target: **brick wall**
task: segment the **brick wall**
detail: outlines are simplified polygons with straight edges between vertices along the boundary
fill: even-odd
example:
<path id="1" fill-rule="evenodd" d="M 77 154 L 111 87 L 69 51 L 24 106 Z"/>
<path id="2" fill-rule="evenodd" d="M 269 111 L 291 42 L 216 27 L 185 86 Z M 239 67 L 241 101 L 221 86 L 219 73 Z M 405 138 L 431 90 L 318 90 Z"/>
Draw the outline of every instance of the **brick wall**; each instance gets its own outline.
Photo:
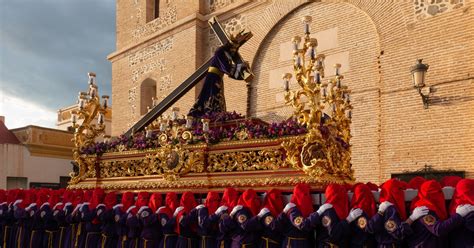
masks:
<path id="1" fill-rule="evenodd" d="M 474 26 L 467 23 L 473 23 L 472 3 L 458 0 L 456 4 L 444 1 L 436 6 L 421 7 L 410 1 L 351 0 L 347 1 L 236 1 L 208 15 L 203 3 L 183 6 L 172 0 L 163 5 L 163 21 L 151 24 L 143 23 L 138 9 L 143 8 L 144 0 L 136 0 L 137 4 L 132 1 L 117 1 L 117 52 L 109 56 L 113 66 L 113 88 L 114 112 L 124 114 L 114 115 L 112 132 L 115 136 L 126 130 L 132 122 L 138 120 L 139 115 L 130 113 L 134 102 L 139 113 L 140 96 L 130 97 L 129 91 L 149 77 L 159 82 L 172 82 L 162 92 L 163 96 L 173 89 L 210 55 L 210 47 L 216 45 L 206 23 L 212 14 L 217 14 L 223 23 L 237 16 L 242 25 L 254 33 L 254 37 L 240 49 L 243 57 L 251 62 L 256 75 L 249 96 L 244 83 L 226 79 L 225 90 L 228 109 L 245 113 L 247 108 L 247 96 L 250 100 L 250 114 L 270 121 L 286 118 L 292 110 L 283 105 L 279 76 L 292 63 L 285 54 L 289 52 L 288 43 L 293 35 L 302 35 L 301 16 L 310 15 L 314 18 L 311 27 L 312 33 L 318 38 L 322 52 L 328 56 L 328 61 L 340 61 L 343 65 L 344 82 L 353 90 L 353 114 L 352 135 L 353 154 L 352 163 L 358 180 L 380 182 L 390 177 L 391 173 L 420 169 L 427 163 L 437 169 L 455 169 L 468 171 L 467 176 L 474 177 L 474 52 Z M 409 68 L 415 64 L 417 58 L 423 58 L 430 66 L 426 80 L 427 86 L 433 86 L 432 104 L 424 110 L 421 98 L 412 86 Z M 191 92 L 177 104 L 185 114 L 193 102 L 196 92 Z M 173 41 L 172 48 L 166 51 L 155 44 L 172 36 Z M 130 55 L 138 51 L 144 51 L 142 61 L 130 65 Z M 143 73 L 137 77 L 137 68 L 145 68 Z M 160 80 L 165 75 L 171 75 L 171 80 Z M 332 71 L 328 62 L 327 69 L 328 75 Z M 156 49 L 145 50 L 153 45 Z"/>

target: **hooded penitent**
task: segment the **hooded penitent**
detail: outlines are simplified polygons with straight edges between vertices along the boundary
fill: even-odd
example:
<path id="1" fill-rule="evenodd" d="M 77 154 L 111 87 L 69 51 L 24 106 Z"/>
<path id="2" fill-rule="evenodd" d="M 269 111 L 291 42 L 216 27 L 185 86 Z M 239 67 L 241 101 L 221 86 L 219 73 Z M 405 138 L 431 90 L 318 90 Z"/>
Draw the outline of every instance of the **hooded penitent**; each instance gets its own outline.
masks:
<path id="1" fill-rule="evenodd" d="M 184 207 L 183 211 L 184 210 L 187 214 L 188 213 L 194 208 L 198 205 L 197 204 L 193 193 L 188 191 L 189 192 L 184 192 L 182 196 L 181 195 L 180 206 Z"/>
<path id="2" fill-rule="evenodd" d="M 177 198 L 177 194 L 173 192 L 170 192 L 166 194 L 165 201 L 165 208 L 162 208 L 159 213 L 161 213 L 165 214 L 170 218 L 172 217 L 175 210 L 178 207 L 179 203 Z"/>
<path id="3" fill-rule="evenodd" d="M 15 202 L 18 199 L 22 199 L 23 196 L 20 196 L 20 191 L 22 190 L 16 189 L 11 189 L 13 190 L 8 190 L 8 191 L 7 195 L 6 200 L 8 204 Z"/>
<path id="4" fill-rule="evenodd" d="M 93 191 L 91 190 L 85 190 L 83 193 L 83 194 L 82 198 L 83 202 L 90 202 L 92 199 Z"/>
<path id="5" fill-rule="evenodd" d="M 1 189 L 0 190 L 0 204 L 3 204 L 1 203 L 6 202 L 7 198 L 7 192 L 5 190 Z"/>
<path id="6" fill-rule="evenodd" d="M 220 198 L 218 192 L 213 191 L 209 191 L 211 192 L 208 192 L 205 203 L 206 208 L 207 207 L 209 216 L 210 215 L 213 214 L 217 209 L 219 206 L 220 202 Z"/>
<path id="7" fill-rule="evenodd" d="M 48 202 L 50 205 L 52 209 L 59 201 L 60 203 L 60 193 L 62 192 L 58 191 L 51 191 L 50 194 L 48 201 Z"/>
<path id="8" fill-rule="evenodd" d="M 182 206 L 184 208 L 177 214 L 176 219 L 178 224 L 175 226 L 175 230 L 179 235 L 180 233 L 180 225 L 179 223 L 182 216 L 189 213 L 192 209 L 196 207 L 197 205 L 194 195 L 192 192 L 184 192 L 180 200 L 180 206 Z"/>
<path id="9" fill-rule="evenodd" d="M 377 185 L 371 182 L 367 182 L 366 184 L 370 189 L 372 191 L 378 191 L 378 189 L 379 189 Z"/>
<path id="10" fill-rule="evenodd" d="M 149 203 L 148 205 L 152 212 L 155 212 L 158 208 L 162 206 L 162 195 L 159 193 L 153 193 L 150 198 Z"/>
<path id="11" fill-rule="evenodd" d="M 28 207 L 31 203 L 35 203 L 36 201 L 36 190 L 32 189 L 28 190 L 23 191 L 23 198 L 19 198 L 17 199 L 22 199 L 24 200 L 20 203 L 19 207 L 24 209 L 24 208 Z M 21 196 L 21 191 L 20 194 Z"/>
<path id="12" fill-rule="evenodd" d="M 136 199 L 135 205 L 138 209 L 142 207 L 143 206 L 147 206 L 149 201 L 150 194 L 147 192 L 139 192 L 137 196 L 137 201 Z"/>
<path id="13" fill-rule="evenodd" d="M 328 203 L 332 204 L 333 208 L 338 216 L 340 220 L 342 220 L 346 218 L 349 212 L 349 206 L 348 208 L 349 203 L 347 193 L 345 186 L 339 184 L 335 184 L 333 183 L 328 185 L 325 191 L 326 203 Z"/>
<path id="14" fill-rule="evenodd" d="M 62 202 L 65 203 L 69 203 L 67 202 L 73 203 L 74 199 L 74 192 L 71 190 L 65 190 L 62 196 Z"/>
<path id="15" fill-rule="evenodd" d="M 297 184 L 294 188 L 292 197 L 291 198 L 291 202 L 295 204 L 296 206 L 300 211 L 303 216 L 303 217 L 307 217 L 314 211 L 313 207 L 312 198 L 310 193 L 310 189 L 309 185 L 301 183 L 302 184 Z"/>
<path id="16" fill-rule="evenodd" d="M 48 189 L 40 189 L 36 195 L 36 201 L 38 208 L 42 206 L 42 204 L 48 202 L 50 190 Z"/>
<path id="17" fill-rule="evenodd" d="M 417 176 L 413 178 L 408 182 L 408 188 L 414 189 L 418 190 L 421 186 L 426 180 L 426 179 L 420 176 Z"/>
<path id="18" fill-rule="evenodd" d="M 255 190 L 251 189 L 246 189 L 240 197 L 238 204 L 248 208 L 254 216 L 257 215 L 260 209 L 260 205 L 261 205 L 260 199 L 257 195 Z"/>
<path id="19" fill-rule="evenodd" d="M 131 192 L 124 192 L 121 199 L 121 204 L 123 205 L 122 209 L 123 211 L 127 211 L 135 202 L 134 198 L 134 194 Z"/>
<path id="20" fill-rule="evenodd" d="M 263 204 L 265 208 L 269 209 L 272 215 L 276 217 L 277 216 L 281 213 L 284 207 L 283 198 L 280 190 L 276 189 L 272 189 L 267 192 L 267 193 L 264 199 L 264 203 Z"/>
<path id="21" fill-rule="evenodd" d="M 230 209 L 232 209 L 237 205 L 239 198 L 239 194 L 234 188 L 230 188 L 230 187 L 224 190 L 223 196 L 221 202 L 221 206 L 226 206 Z"/>
<path id="22" fill-rule="evenodd" d="M 376 213 L 376 209 L 375 200 L 372 193 L 371 189 L 365 184 L 359 183 L 361 184 L 356 184 L 354 188 L 354 194 L 351 201 L 351 208 L 359 208 L 363 210 L 369 217 L 371 217 Z"/>
<path id="23" fill-rule="evenodd" d="M 430 210 L 436 213 L 437 217 L 442 220 L 447 219 L 448 216 L 446 208 L 444 196 L 441 186 L 437 181 L 433 180 L 429 180 L 422 184 L 418 193 L 419 200 L 416 202 L 414 207 L 425 206 Z"/>
<path id="24" fill-rule="evenodd" d="M 451 187 L 456 187 L 457 184 L 462 178 L 458 176 L 446 176 L 442 178 L 440 182 L 442 187 L 450 186 Z"/>
<path id="25" fill-rule="evenodd" d="M 457 183 L 450 206 L 449 211 L 452 214 L 456 212 L 456 208 L 460 205 L 469 204 L 474 205 L 474 179 L 462 179 Z"/>
<path id="26" fill-rule="evenodd" d="M 112 209 L 115 204 L 116 206 L 117 202 L 117 197 L 115 192 L 110 192 L 106 194 L 104 201 L 104 203 L 106 207 L 106 209 Z"/>
<path id="27" fill-rule="evenodd" d="M 380 201 L 381 202 L 387 201 L 393 204 L 397 210 L 402 220 L 405 220 L 407 217 L 405 206 L 404 190 L 405 188 L 403 184 L 399 180 L 395 179 L 391 179 L 387 181 L 381 186 Z"/>
<path id="28" fill-rule="evenodd" d="M 76 206 L 79 204 L 83 203 L 85 200 L 84 196 L 84 192 L 81 190 L 76 190 L 74 193 L 73 205 Z"/>
<path id="29" fill-rule="evenodd" d="M 408 188 L 419 190 L 421 186 L 425 181 L 426 183 L 426 179 L 420 176 L 416 176 L 410 180 L 408 184 Z M 419 199 L 418 195 L 417 197 L 416 195 L 412 200 L 411 202 L 410 209 L 414 209 L 415 204 Z"/>
<path id="30" fill-rule="evenodd" d="M 98 188 L 93 191 L 92 198 L 90 202 L 90 209 L 95 209 L 97 205 L 103 203 L 104 197 L 105 197 L 105 193 L 103 189 L 99 188 Z"/>

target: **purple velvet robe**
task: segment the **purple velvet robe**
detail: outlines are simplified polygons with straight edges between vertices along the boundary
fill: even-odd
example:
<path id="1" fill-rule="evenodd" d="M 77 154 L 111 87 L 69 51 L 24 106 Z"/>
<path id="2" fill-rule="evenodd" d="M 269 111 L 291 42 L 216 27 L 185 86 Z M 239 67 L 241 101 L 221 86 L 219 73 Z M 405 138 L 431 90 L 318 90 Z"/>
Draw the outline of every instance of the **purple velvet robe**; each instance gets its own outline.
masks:
<path id="1" fill-rule="evenodd" d="M 103 248 L 113 248 L 117 247 L 117 239 L 116 230 L 115 226 L 114 213 L 113 209 L 107 209 L 103 206 L 101 206 L 97 209 L 102 211 L 97 211 L 98 214 L 97 217 L 100 221 L 101 225 L 100 228 L 101 232 L 101 236 L 100 247 Z"/>
<path id="2" fill-rule="evenodd" d="M 195 103 L 188 114 L 188 116 L 192 116 L 196 118 L 202 117 L 204 114 L 214 112 L 226 112 L 226 105 L 224 95 L 224 91 L 223 74 L 227 74 L 230 77 L 238 80 L 242 80 L 241 70 L 245 70 L 243 67 L 239 69 L 231 63 L 230 55 L 226 46 L 222 46 L 216 50 L 216 51 L 210 62 L 210 67 L 220 71 L 218 72 L 208 72 L 204 81 L 202 89 Z"/>
<path id="3" fill-rule="evenodd" d="M 176 245 L 177 239 L 177 235 L 174 230 L 176 222 L 175 218 L 171 218 L 167 215 L 163 213 L 159 213 L 161 214 L 158 214 L 158 219 L 161 226 L 163 237 L 160 242 L 159 247 L 162 248 L 174 248 Z"/>
<path id="4" fill-rule="evenodd" d="M 311 238 L 313 228 L 309 218 L 304 218 L 300 211 L 297 207 L 293 207 L 286 213 L 281 213 L 276 220 L 276 224 L 281 228 L 284 238 L 282 243 L 282 247 L 303 248 L 308 248 L 312 247 L 312 236 Z"/>
<path id="5" fill-rule="evenodd" d="M 158 222 L 158 218 L 156 214 L 152 212 L 150 208 L 147 208 L 142 211 L 139 216 L 139 219 L 141 223 L 142 229 L 140 236 L 141 241 L 140 243 L 140 247 L 145 248 L 150 248 L 157 247 L 161 238 L 161 230 L 160 226 Z"/>
<path id="6" fill-rule="evenodd" d="M 33 217 L 37 211 L 37 206 L 34 206 L 28 211 L 22 208 L 18 207 L 14 210 L 14 217 L 16 220 L 16 231 L 14 243 L 14 247 L 29 247 L 30 239 L 32 238 L 36 240 L 38 236 L 34 231 L 32 234 Z"/>
<path id="7" fill-rule="evenodd" d="M 133 213 L 129 213 L 125 215 L 127 216 L 126 223 L 128 231 L 127 237 L 128 237 L 129 242 L 128 247 L 131 248 L 137 248 L 139 247 L 140 235 L 141 229 L 140 222 L 137 216 L 132 214 Z"/>
<path id="8" fill-rule="evenodd" d="M 57 222 L 53 215 L 52 207 L 55 207 L 48 204 L 40 208 L 39 212 L 37 213 L 39 216 L 41 220 L 44 231 L 42 242 L 43 242 L 43 247 L 52 247 L 56 248 L 59 247 L 59 230 Z"/>
<path id="9" fill-rule="evenodd" d="M 353 248 L 369 248 L 376 247 L 376 242 L 373 234 L 369 233 L 367 230 L 367 224 L 370 218 L 368 216 L 365 212 L 361 213 L 363 214 L 351 223 L 350 224 L 350 247 Z"/>
<path id="10" fill-rule="evenodd" d="M 121 207 L 118 207 L 113 210 L 114 213 L 115 229 L 117 237 L 118 237 L 117 248 L 128 248 L 129 246 L 128 232 L 128 228 L 126 224 L 127 216 L 127 214 L 123 212 Z"/>
<path id="11" fill-rule="evenodd" d="M 90 209 L 88 205 L 86 205 L 81 208 L 81 219 L 84 224 L 85 228 L 85 238 L 81 240 L 80 238 L 79 246 L 82 247 L 97 247 L 100 243 L 101 237 L 100 228 L 100 224 L 96 218 L 97 216 L 96 217 L 97 210 L 95 209 Z"/>
<path id="12" fill-rule="evenodd" d="M 432 248 L 443 247 L 448 247 L 448 234 L 453 230 L 458 227 L 462 226 L 463 219 L 459 214 L 454 214 L 450 217 L 443 221 L 439 220 L 435 212 L 431 211 L 425 216 L 421 217 L 412 224 L 411 227 L 413 231 L 411 235 L 407 237 L 407 242 L 409 247 L 428 247 Z"/>
<path id="13" fill-rule="evenodd" d="M 369 232 L 374 234 L 377 243 L 377 247 L 401 247 L 403 241 L 407 236 L 411 234 L 412 230 L 406 222 L 402 222 L 398 213 L 394 206 L 389 206 L 386 210 L 383 215 L 378 213 L 373 216 L 369 221 L 367 225 L 367 229 Z"/>
<path id="14" fill-rule="evenodd" d="M 240 210 L 238 210 L 232 218 L 228 215 L 224 215 L 221 223 L 220 224 L 220 228 L 221 232 L 226 233 L 230 233 L 232 240 L 231 248 L 239 248 L 243 247 L 248 248 L 253 247 L 257 247 L 257 238 L 256 231 L 258 231 L 258 220 L 252 219 L 252 215 L 250 211 L 245 207 Z"/>
<path id="15" fill-rule="evenodd" d="M 220 240 L 218 240 L 220 235 L 219 228 L 219 222 L 220 216 L 215 214 L 209 215 L 207 207 L 203 207 L 197 211 L 198 219 L 198 234 L 201 239 L 199 243 L 200 248 L 220 248 Z"/>
<path id="16" fill-rule="evenodd" d="M 261 237 L 259 244 L 259 248 L 276 248 L 281 247 L 282 237 L 282 231 L 277 224 L 275 217 L 269 212 L 262 216 L 263 217 L 255 216 L 253 217 L 259 226 L 259 230 Z"/>
<path id="17" fill-rule="evenodd" d="M 180 231 L 176 245 L 176 247 L 181 248 L 196 248 L 198 247 L 197 224 L 198 226 L 197 219 L 197 209 L 192 209 L 189 214 L 186 214 L 182 215 L 180 219 L 175 221 L 179 226 L 180 224 Z"/>
<path id="18" fill-rule="evenodd" d="M 69 206 L 66 206 L 62 209 L 53 211 L 53 216 L 55 220 L 58 225 L 58 236 L 57 247 L 71 247 L 71 233 L 70 224 L 67 220 L 67 215 L 71 213 L 73 209 L 72 205 L 67 205 Z"/>
<path id="19" fill-rule="evenodd" d="M 2 228 L 2 232 L 0 234 L 1 235 L 0 239 L 1 243 L 0 244 L 2 247 L 6 247 L 8 248 L 13 247 L 14 234 L 13 229 L 15 221 L 13 214 L 13 210 L 12 207 L 6 204 L 4 204 L 0 206 L 1 210 L 2 208 L 2 212 L 0 215 L 0 223 Z"/>
<path id="20" fill-rule="evenodd" d="M 463 218 L 464 220 L 463 225 L 461 225 L 452 230 L 449 236 L 450 242 L 449 247 L 458 248 L 465 248 L 469 247 L 470 248 L 474 247 L 474 212 L 472 212 Z"/>
<path id="21" fill-rule="evenodd" d="M 312 213 L 309 217 L 311 224 L 311 226 L 315 227 L 317 235 L 316 242 L 318 247 L 333 247 L 331 246 L 347 247 L 348 245 L 349 223 L 345 220 L 340 220 L 334 208 L 330 208 L 321 214 L 321 216 L 316 212 Z"/>
<path id="22" fill-rule="evenodd" d="M 65 243 L 71 245 L 68 247 L 72 247 L 74 248 L 79 247 L 79 243 L 82 238 L 85 237 L 84 223 L 81 222 L 81 215 L 79 211 L 77 211 L 73 213 L 74 208 L 71 206 L 72 210 L 70 211 L 65 212 L 66 220 L 66 221 L 69 225 L 66 232 L 66 238 Z"/>

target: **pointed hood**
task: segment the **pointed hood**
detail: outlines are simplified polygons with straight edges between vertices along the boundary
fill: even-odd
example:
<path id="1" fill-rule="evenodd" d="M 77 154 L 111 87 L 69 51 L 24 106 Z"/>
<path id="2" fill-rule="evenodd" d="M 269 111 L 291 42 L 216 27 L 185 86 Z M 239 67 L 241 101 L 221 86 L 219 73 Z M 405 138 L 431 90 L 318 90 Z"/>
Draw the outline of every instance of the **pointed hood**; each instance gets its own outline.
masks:
<path id="1" fill-rule="evenodd" d="M 153 193 L 150 198 L 148 206 L 149 206 L 153 213 L 160 207 L 162 206 L 162 195 L 159 193 Z"/>
<path id="2" fill-rule="evenodd" d="M 106 209 L 112 209 L 117 203 L 117 197 L 115 192 L 110 192 L 106 194 L 104 201 L 104 203 L 106 207 Z"/>
<path id="3" fill-rule="evenodd" d="M 430 210 L 436 213 L 436 214 L 441 220 L 445 220 L 448 216 L 446 208 L 444 196 L 440 183 L 434 180 L 429 180 L 422 184 L 418 193 L 419 200 L 415 203 L 415 207 L 426 206 Z"/>
<path id="4" fill-rule="evenodd" d="M 381 186 L 380 198 L 380 202 L 388 201 L 394 205 L 402 220 L 405 220 L 407 217 L 405 205 L 404 189 L 405 189 L 404 185 L 399 180 L 395 179 L 391 179 L 387 181 Z"/>
<path id="5" fill-rule="evenodd" d="M 365 184 L 359 183 L 361 184 L 356 184 L 354 190 L 354 194 L 351 201 L 351 208 L 359 208 L 363 210 L 369 217 L 372 217 L 376 212 L 376 204 L 371 189 Z"/>
<path id="6" fill-rule="evenodd" d="M 446 176 L 442 178 L 440 183 L 442 187 L 450 186 L 451 187 L 456 187 L 457 184 L 462 178 L 458 176 Z"/>
<path id="7" fill-rule="evenodd" d="M 135 202 L 134 198 L 134 194 L 131 192 L 124 192 L 121 199 L 121 204 L 123 204 L 122 210 L 125 211 L 127 211 Z"/>
<path id="8" fill-rule="evenodd" d="M 221 200 L 221 206 L 226 206 L 230 209 L 233 209 L 237 204 L 239 199 L 239 195 L 238 191 L 233 188 L 230 187 L 225 189 Z"/>
<path id="9" fill-rule="evenodd" d="M 474 179 L 462 179 L 457 183 L 450 206 L 449 211 L 452 215 L 456 212 L 456 208 L 460 205 L 469 204 L 474 205 Z"/>
<path id="10" fill-rule="evenodd" d="M 312 198 L 309 185 L 302 183 L 295 185 L 293 192 L 290 202 L 294 203 L 296 206 L 300 211 L 305 218 L 309 216 L 313 211 L 314 213 Z"/>
<path id="11" fill-rule="evenodd" d="M 220 198 L 218 192 L 213 191 L 209 191 L 211 192 L 208 192 L 205 203 L 206 208 L 207 207 L 209 216 L 210 215 L 213 214 L 217 209 L 219 206 L 220 202 Z"/>
<path id="12" fill-rule="evenodd" d="M 347 216 L 349 212 L 349 204 L 347 192 L 345 186 L 338 184 L 333 183 L 328 185 L 325 191 L 326 203 L 329 203 L 333 205 L 333 208 L 336 212 L 340 220 L 344 220 Z"/>
<path id="13" fill-rule="evenodd" d="M 413 178 L 408 182 L 408 188 L 419 190 L 419 189 L 424 182 L 426 182 L 426 179 L 420 176 L 417 176 Z"/>
<path id="14" fill-rule="evenodd" d="M 263 204 L 265 208 L 269 209 L 271 213 L 274 217 L 278 216 L 283 210 L 284 206 L 283 201 L 283 197 L 280 190 L 276 189 L 272 189 L 266 192 L 268 193 L 265 195 L 264 202 Z"/>
<path id="15" fill-rule="evenodd" d="M 92 194 L 92 199 L 91 199 L 89 208 L 91 209 L 95 209 L 97 205 L 103 203 L 103 202 L 105 195 L 105 191 L 103 190 L 104 189 L 98 188 L 94 190 Z"/>
<path id="16" fill-rule="evenodd" d="M 261 205 L 260 199 L 257 194 L 255 190 L 251 189 L 246 189 L 240 197 L 238 204 L 248 208 L 251 212 L 253 216 L 257 215 L 260 209 Z"/>

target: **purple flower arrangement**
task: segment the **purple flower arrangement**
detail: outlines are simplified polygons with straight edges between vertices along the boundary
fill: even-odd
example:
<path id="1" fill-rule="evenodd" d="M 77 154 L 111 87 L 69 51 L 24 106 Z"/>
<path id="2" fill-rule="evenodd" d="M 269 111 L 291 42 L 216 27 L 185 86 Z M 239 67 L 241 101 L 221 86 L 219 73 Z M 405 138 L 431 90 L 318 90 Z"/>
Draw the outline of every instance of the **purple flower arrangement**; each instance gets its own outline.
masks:
<path id="1" fill-rule="evenodd" d="M 277 123 L 268 124 L 254 119 L 246 119 L 241 115 L 235 112 L 225 112 L 221 113 L 212 113 L 202 117 L 209 120 L 210 124 L 210 128 L 208 132 L 204 132 L 201 120 L 194 120 L 191 130 L 193 136 L 192 140 L 173 139 L 169 141 L 172 144 L 184 143 L 189 144 L 196 144 L 200 143 L 215 144 L 221 142 L 246 139 L 273 139 L 285 136 L 292 136 L 304 134 L 308 131 L 305 126 L 298 123 L 292 119 L 287 120 Z M 110 141 L 97 142 L 95 144 L 85 148 L 81 152 L 84 154 L 91 155 L 95 154 L 99 156 L 107 152 L 112 152 L 134 150 L 143 150 L 160 147 L 158 139 L 159 132 L 153 132 L 150 137 L 146 137 L 145 132 L 137 132 L 130 138 L 122 135 L 114 138 Z M 180 119 L 176 122 L 182 126 L 186 123 L 186 119 Z"/>

